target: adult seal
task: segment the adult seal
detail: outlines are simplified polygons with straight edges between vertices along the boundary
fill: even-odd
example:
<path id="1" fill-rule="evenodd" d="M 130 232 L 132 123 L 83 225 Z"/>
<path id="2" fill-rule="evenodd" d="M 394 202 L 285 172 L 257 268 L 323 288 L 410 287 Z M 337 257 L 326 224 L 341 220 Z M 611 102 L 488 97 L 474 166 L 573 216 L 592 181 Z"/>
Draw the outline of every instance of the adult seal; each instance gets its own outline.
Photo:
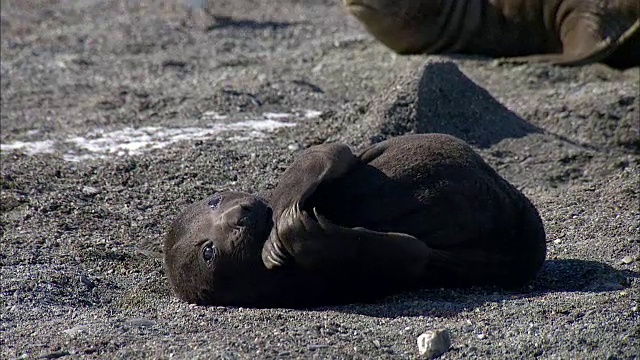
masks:
<path id="1" fill-rule="evenodd" d="M 397 137 L 371 146 L 356 155 L 345 145 L 335 143 L 314 146 L 302 152 L 284 173 L 275 189 L 267 196 L 236 192 L 220 192 L 188 207 L 173 223 L 164 243 L 165 265 L 171 289 L 180 298 L 190 303 L 258 307 L 298 307 L 368 301 L 396 292 L 429 287 L 464 287 L 478 285 L 518 287 L 533 279 L 543 263 L 546 253 L 545 232 L 537 210 L 523 194 L 501 177 L 462 140 L 443 134 L 424 134 Z"/>
<path id="2" fill-rule="evenodd" d="M 511 61 L 526 62 L 548 62 L 559 65 L 581 65 L 596 62 L 602 62 L 612 67 L 622 69 L 640 65 L 640 2 L 636 0 L 342 0 L 348 10 L 363 23 L 369 32 L 390 49 L 403 54 L 425 53 L 430 54 L 452 53 L 481 55 L 493 57 L 514 57 Z"/>

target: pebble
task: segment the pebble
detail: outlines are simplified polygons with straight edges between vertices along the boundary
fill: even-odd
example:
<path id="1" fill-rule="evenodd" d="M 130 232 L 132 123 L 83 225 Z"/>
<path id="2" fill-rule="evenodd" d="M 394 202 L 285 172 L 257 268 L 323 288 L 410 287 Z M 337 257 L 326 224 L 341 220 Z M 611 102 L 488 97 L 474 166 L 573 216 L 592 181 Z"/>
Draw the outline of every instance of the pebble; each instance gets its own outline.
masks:
<path id="1" fill-rule="evenodd" d="M 66 334 L 72 336 L 76 335 L 80 333 L 87 332 L 89 331 L 89 326 L 87 325 L 79 325 L 62 331 Z"/>
<path id="2" fill-rule="evenodd" d="M 149 327 L 154 326 L 155 322 L 151 320 L 143 318 L 134 318 L 126 322 L 126 325 L 132 326 L 143 327 Z"/>
<path id="3" fill-rule="evenodd" d="M 81 276 L 80 274 L 80 281 L 90 290 L 97 286 L 95 284 L 95 283 L 89 279 L 86 275 L 82 274 Z"/>
<path id="4" fill-rule="evenodd" d="M 97 195 L 101 193 L 101 189 L 95 187 L 89 186 L 84 186 L 82 189 L 82 193 L 87 196 L 93 196 Z"/>
<path id="5" fill-rule="evenodd" d="M 461 331 L 468 332 L 473 332 L 474 330 L 474 329 L 473 325 L 467 324 L 468 325 L 463 325 L 461 329 L 463 330 Z"/>
<path id="6" fill-rule="evenodd" d="M 626 264 L 630 264 L 634 262 L 636 260 L 631 256 L 624 256 L 626 257 L 622 258 L 621 263 Z"/>
<path id="7" fill-rule="evenodd" d="M 71 355 L 71 353 L 65 350 L 61 350 L 63 351 L 57 351 L 49 353 L 45 355 L 43 355 L 39 358 L 48 359 L 55 359 Z"/>
<path id="8" fill-rule="evenodd" d="M 428 359 L 433 359 L 443 354 L 448 351 L 451 345 L 451 339 L 449 331 L 446 329 L 440 329 L 428 331 L 420 335 L 417 339 L 417 343 L 419 352 L 422 357 Z"/>
<path id="9" fill-rule="evenodd" d="M 24 206 L 19 206 L 10 211 L 5 213 L 6 218 L 11 221 L 20 222 L 26 220 L 27 216 L 29 215 L 29 211 L 28 206 L 22 205 Z"/>

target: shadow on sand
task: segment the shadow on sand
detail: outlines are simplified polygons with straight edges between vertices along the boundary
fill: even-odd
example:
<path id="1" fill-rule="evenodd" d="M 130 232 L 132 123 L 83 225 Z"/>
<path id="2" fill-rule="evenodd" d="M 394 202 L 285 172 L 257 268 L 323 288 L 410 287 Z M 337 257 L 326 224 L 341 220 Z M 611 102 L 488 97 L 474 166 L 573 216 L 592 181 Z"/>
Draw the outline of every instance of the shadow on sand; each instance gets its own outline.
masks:
<path id="1" fill-rule="evenodd" d="M 541 133 L 542 130 L 523 119 L 500 103 L 486 90 L 467 77 L 454 63 L 448 62 L 426 63 L 417 82 L 401 84 L 396 93 L 392 97 L 392 103 L 381 104 L 382 108 L 376 112 L 386 120 L 381 127 L 381 139 L 371 139 L 375 142 L 391 136 L 396 136 L 408 133 L 446 133 L 457 137 L 475 146 L 486 148 L 507 138 L 519 138 L 534 133 Z"/>
<path id="2" fill-rule="evenodd" d="M 324 307 L 323 310 L 330 310 L 376 317 L 385 317 L 389 318 L 423 316 L 448 317 L 454 316 L 458 313 L 479 307 L 486 303 L 529 298 L 555 292 L 586 292 L 595 293 L 622 290 L 630 285 L 633 278 L 640 278 L 640 273 L 627 270 L 618 270 L 608 265 L 599 262 L 573 259 L 561 259 L 559 260 L 547 260 L 537 278 L 531 285 L 521 289 L 507 290 L 491 287 L 463 289 L 428 289 L 391 296 L 375 303 L 355 304 L 333 307 Z"/>
<path id="3" fill-rule="evenodd" d="M 301 24 L 303 22 L 283 22 L 265 21 L 261 21 L 242 19 L 237 19 L 227 16 L 214 16 L 211 17 L 215 22 L 206 28 L 206 31 L 211 31 L 219 29 L 228 28 L 251 30 L 259 30 L 270 29 L 275 30 L 282 29 Z"/>

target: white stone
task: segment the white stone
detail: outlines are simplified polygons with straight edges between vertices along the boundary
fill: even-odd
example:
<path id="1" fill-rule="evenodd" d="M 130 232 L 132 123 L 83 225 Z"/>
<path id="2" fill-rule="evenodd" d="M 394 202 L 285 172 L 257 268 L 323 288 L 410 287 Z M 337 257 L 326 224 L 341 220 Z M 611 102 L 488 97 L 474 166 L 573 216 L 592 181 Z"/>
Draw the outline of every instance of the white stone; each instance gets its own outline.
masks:
<path id="1" fill-rule="evenodd" d="M 440 329 L 428 331 L 420 335 L 417 339 L 418 348 L 420 355 L 427 359 L 434 359 L 445 353 L 451 347 L 451 340 L 449 331 L 446 329 Z"/>
<path id="2" fill-rule="evenodd" d="M 630 264 L 634 262 L 634 258 L 631 256 L 626 256 L 620 261 L 624 264 Z"/>

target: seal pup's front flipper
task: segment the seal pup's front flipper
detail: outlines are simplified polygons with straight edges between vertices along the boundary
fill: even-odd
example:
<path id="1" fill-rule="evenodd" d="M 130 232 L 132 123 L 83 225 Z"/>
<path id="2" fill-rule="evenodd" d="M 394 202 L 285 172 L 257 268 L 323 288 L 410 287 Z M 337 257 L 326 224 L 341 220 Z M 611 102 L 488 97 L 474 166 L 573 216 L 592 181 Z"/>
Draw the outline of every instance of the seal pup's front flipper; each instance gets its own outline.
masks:
<path id="1" fill-rule="evenodd" d="M 282 212 L 296 203 L 303 204 L 322 182 L 336 179 L 347 173 L 358 160 L 347 145 L 336 143 L 330 143 L 311 147 L 300 154 L 291 165 L 282 175 L 271 196 L 270 203 L 273 209 L 274 222 L 276 221 Z"/>
<path id="2" fill-rule="evenodd" d="M 262 256 L 266 266 L 270 268 L 276 266 L 284 264 L 289 257 L 285 247 L 280 244 L 275 233 L 285 211 L 295 206 L 303 207 L 306 201 L 316 190 L 321 183 L 337 179 L 347 173 L 359 161 L 347 145 L 336 143 L 331 143 L 314 146 L 302 152 L 291 165 L 282 175 L 270 198 L 270 204 L 273 211 L 272 216 L 274 225 L 274 229 L 263 247 Z"/>
<path id="3" fill-rule="evenodd" d="M 294 263 L 304 269 L 315 273 L 342 274 L 351 278 L 378 278 L 381 286 L 395 286 L 399 284 L 416 284 L 424 276 L 424 271 L 435 251 L 423 242 L 412 236 L 402 233 L 372 231 L 361 227 L 349 228 L 338 226 L 313 209 L 315 219 L 297 204 L 284 212 L 275 232 L 279 242 L 291 256 Z M 266 265 L 273 264 L 266 260 Z"/>

